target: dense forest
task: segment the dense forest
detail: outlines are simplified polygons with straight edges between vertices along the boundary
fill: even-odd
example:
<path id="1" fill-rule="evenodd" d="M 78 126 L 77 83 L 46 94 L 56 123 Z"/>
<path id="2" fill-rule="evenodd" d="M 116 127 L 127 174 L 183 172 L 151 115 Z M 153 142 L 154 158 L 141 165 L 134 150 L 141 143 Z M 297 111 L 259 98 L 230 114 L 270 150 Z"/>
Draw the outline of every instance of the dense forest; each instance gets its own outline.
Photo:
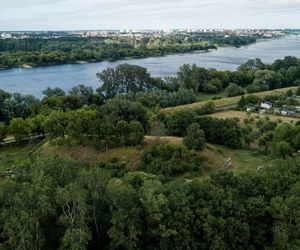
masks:
<path id="1" fill-rule="evenodd" d="M 162 108 L 195 102 L 210 94 L 216 98 L 237 96 L 238 101 L 235 108 L 244 111 L 248 105 L 256 105 L 263 101 L 272 101 L 278 105 L 299 105 L 297 99 L 300 95 L 300 59 L 293 57 L 287 57 L 266 65 L 258 59 L 250 60 L 235 71 L 222 71 L 202 68 L 195 65 L 183 65 L 175 77 L 163 79 L 151 77 L 145 68 L 125 64 L 113 69 L 107 69 L 97 74 L 101 85 L 96 91 L 83 85 L 75 86 L 67 92 L 59 88 L 46 88 L 43 99 L 0 91 L 0 168 L 3 172 L 0 181 L 0 244 L 3 249 L 219 249 L 300 249 L 300 163 L 299 159 L 300 141 L 300 123 L 297 119 L 289 123 L 282 119 L 248 114 L 246 119 L 230 118 L 222 119 L 210 116 L 219 112 L 213 100 L 209 100 L 202 107 L 184 108 L 169 112 Z M 250 152 L 255 152 L 257 159 L 252 168 L 242 171 L 230 168 L 230 159 L 219 165 L 213 162 L 208 152 L 214 152 L 216 156 L 224 158 L 224 150 Z M 17 147 L 14 157 L 30 144 L 42 144 L 40 148 L 26 154 L 26 159 L 6 166 L 6 171 L 1 167 L 3 153 Z M 77 152 L 82 159 L 86 153 L 83 149 L 93 149 L 101 155 L 112 154 L 109 159 L 100 158 L 95 161 L 82 161 L 64 154 L 64 150 L 76 149 L 80 146 L 82 151 Z M 261 91 L 281 88 L 295 86 L 280 94 L 260 96 Z M 138 153 L 127 162 L 122 153 L 128 150 Z M 261 163 L 259 155 L 268 156 L 272 161 Z M 181 143 L 173 143 L 163 139 L 168 137 Z M 51 147 L 55 153 L 42 152 Z M 154 138 L 152 143 L 146 142 L 147 137 Z"/>
<path id="2" fill-rule="evenodd" d="M 116 38 L 75 38 L 70 37 L 54 39 L 10 39 L 0 40 L 0 68 L 4 69 L 26 65 L 29 66 L 43 66 L 83 62 L 81 61 L 92 62 L 107 60 L 116 60 L 128 58 L 140 58 L 152 56 L 161 56 L 169 54 L 190 52 L 202 50 L 215 49 L 219 46 L 229 45 L 232 46 L 241 46 L 256 42 L 257 37 L 242 37 L 234 36 L 226 37 L 223 35 L 196 34 L 190 36 L 176 35 L 172 35 L 159 38 L 151 37 L 146 37 L 140 40 L 120 37 Z"/>

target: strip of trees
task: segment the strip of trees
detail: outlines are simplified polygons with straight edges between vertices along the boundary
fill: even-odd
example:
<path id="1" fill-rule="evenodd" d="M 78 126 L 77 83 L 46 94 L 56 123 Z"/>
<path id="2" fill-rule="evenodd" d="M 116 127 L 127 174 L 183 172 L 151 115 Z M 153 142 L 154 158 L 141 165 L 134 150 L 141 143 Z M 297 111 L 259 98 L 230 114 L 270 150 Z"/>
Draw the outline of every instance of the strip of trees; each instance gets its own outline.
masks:
<path id="1" fill-rule="evenodd" d="M 256 37 L 239 37 L 233 36 L 225 38 L 224 35 L 218 36 L 207 36 L 204 34 L 196 34 L 192 36 L 188 35 L 181 36 L 179 35 L 166 36 L 161 38 L 152 38 L 146 37 L 141 40 L 120 37 L 116 38 L 79 38 L 69 37 L 54 39 L 4 39 L 0 40 L 0 68 L 9 68 L 21 66 L 25 64 L 32 66 L 45 66 L 71 63 L 75 63 L 79 61 L 86 61 L 91 62 L 107 60 L 118 60 L 130 57 L 139 58 L 153 56 L 162 56 L 167 54 L 184 53 L 200 50 L 216 49 L 218 45 L 222 45 L 241 46 L 256 42 Z"/>

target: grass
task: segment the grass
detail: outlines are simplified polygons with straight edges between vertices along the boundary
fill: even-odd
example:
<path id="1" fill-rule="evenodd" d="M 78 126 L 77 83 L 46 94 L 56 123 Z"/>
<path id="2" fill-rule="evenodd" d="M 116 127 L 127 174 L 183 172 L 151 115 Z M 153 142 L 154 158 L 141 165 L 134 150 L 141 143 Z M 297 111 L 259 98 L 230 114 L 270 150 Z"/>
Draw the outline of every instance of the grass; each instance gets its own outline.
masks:
<path id="1" fill-rule="evenodd" d="M 249 169 L 257 169 L 258 167 L 262 167 L 269 166 L 276 158 L 270 155 L 268 155 L 255 149 L 230 149 L 224 146 L 212 144 L 208 144 L 204 150 L 200 152 L 201 155 L 206 157 L 208 161 L 208 165 L 214 169 L 221 169 L 226 159 L 230 156 L 232 164 L 230 168 L 231 169 L 236 172 L 240 172 Z M 166 141 L 173 144 L 180 145 L 182 144 L 182 138 L 176 137 L 162 137 L 162 140 Z M 154 137 L 146 137 L 146 141 L 154 140 Z"/>
<path id="2" fill-rule="evenodd" d="M 41 155 L 47 156 L 52 155 L 68 156 L 78 161 L 94 165 L 100 161 L 108 161 L 114 158 L 118 158 L 126 163 L 128 169 L 133 170 L 138 166 L 144 149 L 146 149 L 155 144 L 157 138 L 152 136 L 147 136 L 143 145 L 136 147 L 122 147 L 111 149 L 107 151 L 100 151 L 91 146 L 84 146 L 80 145 L 76 146 L 54 146 L 44 141 L 38 143 L 19 146 L 11 146 L 0 148 L 0 172 L 3 172 L 7 169 L 12 169 L 16 166 L 27 160 L 30 156 Z M 273 156 L 264 154 L 254 149 L 240 149 L 238 150 L 230 149 L 224 146 L 208 144 L 206 148 L 198 153 L 207 158 L 206 164 L 212 172 L 222 169 L 225 161 L 229 156 L 232 163 L 229 170 L 239 173 L 249 169 L 255 170 L 259 167 L 269 166 L 275 159 Z M 165 141 L 172 144 L 178 145 L 182 145 L 182 138 L 176 137 L 161 137 L 161 141 Z"/>
<path id="3" fill-rule="evenodd" d="M 212 100 L 216 98 L 223 98 L 227 97 L 225 95 L 225 91 L 221 91 L 223 92 L 219 92 L 218 94 L 214 94 L 202 93 L 197 95 L 197 99 L 200 103 L 200 101 L 205 101 Z"/>
<path id="4" fill-rule="evenodd" d="M 7 169 L 13 169 L 15 165 L 19 165 L 35 154 L 38 154 L 40 148 L 43 143 L 44 142 L 39 142 L 41 143 L 32 143 L 25 145 L 18 145 L 20 146 L 13 145 L 0 148 L 0 173 L 1 173 Z"/>
<path id="5" fill-rule="evenodd" d="M 191 108 L 189 109 L 195 109 L 200 108 L 208 102 L 209 101 L 201 101 L 195 103 L 183 105 L 179 105 L 179 106 L 162 109 L 162 111 L 167 112 L 174 112 L 179 110 Z M 216 100 L 213 100 L 213 101 L 218 109 L 219 108 L 233 105 L 237 104 L 240 100 L 242 96 L 238 96 L 234 97 L 229 97 Z M 275 90 L 260 92 L 251 94 L 243 95 L 246 96 L 251 95 L 255 95 L 260 97 L 264 97 L 268 95 L 279 93 L 285 93 L 290 90 L 295 90 L 298 88 L 296 87 L 290 87 L 286 88 L 276 89 Z"/>
<path id="6" fill-rule="evenodd" d="M 220 145 L 215 145 L 209 144 L 208 148 L 209 147 L 211 151 L 215 152 L 217 157 L 221 158 L 220 167 L 221 168 L 227 158 L 231 157 L 231 163 L 230 170 L 231 170 L 237 173 L 243 172 L 250 169 L 255 170 L 268 166 L 270 166 L 277 158 L 271 155 L 266 154 L 257 150 L 258 149 L 236 149 L 238 150 L 228 148 Z"/>
<path id="7" fill-rule="evenodd" d="M 241 122 L 246 118 L 257 117 L 257 116 L 262 118 L 267 117 L 271 118 L 269 119 L 277 121 L 279 119 L 283 121 L 288 123 L 295 122 L 299 120 L 299 118 L 294 117 L 290 117 L 267 114 L 251 113 L 250 114 L 246 112 L 231 110 L 227 111 L 219 112 L 209 115 L 208 116 L 221 119 L 232 118 L 238 118 Z"/>

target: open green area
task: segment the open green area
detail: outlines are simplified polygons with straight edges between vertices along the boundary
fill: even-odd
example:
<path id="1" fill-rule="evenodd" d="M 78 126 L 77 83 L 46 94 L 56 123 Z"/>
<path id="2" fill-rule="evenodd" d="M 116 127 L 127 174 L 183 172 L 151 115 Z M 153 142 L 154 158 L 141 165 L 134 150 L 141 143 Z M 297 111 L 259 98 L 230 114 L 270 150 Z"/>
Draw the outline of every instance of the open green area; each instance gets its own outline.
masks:
<path id="1" fill-rule="evenodd" d="M 0 172 L 2 173 L 6 171 L 8 169 L 13 169 L 17 166 L 20 165 L 29 159 L 38 155 L 39 150 L 43 142 L 38 143 L 34 142 L 35 143 L 31 143 L 23 145 L 13 145 L 0 147 Z"/>

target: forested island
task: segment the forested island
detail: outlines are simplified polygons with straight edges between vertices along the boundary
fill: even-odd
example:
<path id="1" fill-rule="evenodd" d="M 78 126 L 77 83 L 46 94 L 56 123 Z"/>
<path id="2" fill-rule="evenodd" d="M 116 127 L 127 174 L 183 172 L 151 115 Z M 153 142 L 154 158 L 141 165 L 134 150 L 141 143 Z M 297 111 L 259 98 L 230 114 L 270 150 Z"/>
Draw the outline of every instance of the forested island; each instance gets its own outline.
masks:
<path id="1" fill-rule="evenodd" d="M 55 65 L 71 63 L 98 62 L 105 60 L 114 61 L 129 58 L 140 58 L 162 56 L 170 54 L 191 52 L 198 51 L 207 51 L 210 49 L 216 49 L 220 46 L 233 46 L 237 47 L 250 44 L 255 43 L 260 36 L 239 36 L 235 35 L 227 36 L 223 34 L 217 34 L 196 33 L 186 35 L 180 34 L 176 34 L 159 37 L 146 37 L 139 39 L 124 37 L 115 37 L 111 38 L 97 37 L 65 37 L 46 39 L 39 38 L 23 39 L 0 39 L 0 69 L 7 69 L 17 67 L 30 67 Z"/>
<path id="2" fill-rule="evenodd" d="M 124 64 L 114 69 L 109 68 L 97 74 L 101 84 L 97 90 L 81 85 L 75 87 L 66 92 L 59 88 L 47 88 L 41 100 L 31 96 L 0 91 L 0 202 L 0 244 L 3 249 L 225 249 L 298 249 L 300 245 L 299 213 L 300 195 L 300 121 L 300 59 L 290 56 L 265 65 L 260 59 L 253 59 L 240 66 L 236 71 L 223 71 L 203 68 L 196 65 L 183 65 L 175 77 L 154 78 L 142 67 Z"/>

